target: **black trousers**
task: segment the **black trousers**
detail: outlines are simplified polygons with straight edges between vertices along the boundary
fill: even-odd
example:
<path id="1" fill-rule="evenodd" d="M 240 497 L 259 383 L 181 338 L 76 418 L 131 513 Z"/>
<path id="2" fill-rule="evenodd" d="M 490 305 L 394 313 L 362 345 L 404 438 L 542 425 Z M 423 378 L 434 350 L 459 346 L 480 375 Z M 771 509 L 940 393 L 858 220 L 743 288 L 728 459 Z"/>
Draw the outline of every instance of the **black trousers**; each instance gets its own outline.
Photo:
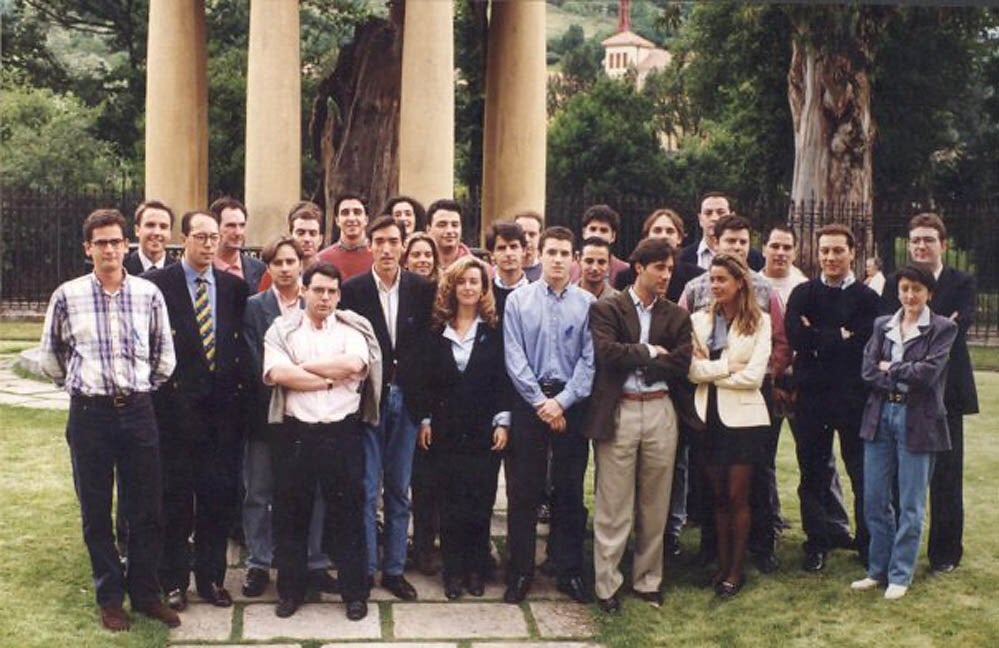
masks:
<path id="1" fill-rule="evenodd" d="M 964 518 L 963 495 L 963 465 L 964 451 L 963 428 L 963 415 L 959 413 L 949 413 L 947 419 L 952 445 L 952 450 L 936 453 L 934 468 L 930 483 L 930 524 L 928 539 L 928 557 L 932 566 L 950 564 L 959 565 L 963 554 L 963 528 Z"/>
<path id="2" fill-rule="evenodd" d="M 552 517 L 549 541 L 551 557 L 560 580 L 583 575 L 583 543 L 588 512 L 583 503 L 583 484 L 589 453 L 588 441 L 581 433 L 586 403 L 578 403 L 565 412 L 567 427 L 565 432 L 556 434 L 539 418 L 530 404 L 518 398 L 513 408 L 509 443 L 505 460 L 508 502 L 508 581 L 521 576 L 533 577 L 535 562 L 537 510 L 544 494 L 548 441 L 551 445 L 553 490 L 551 498 Z"/>
<path id="3" fill-rule="evenodd" d="M 418 554 L 431 551 L 438 536 L 441 532 L 443 503 L 443 486 L 441 480 L 441 462 L 437 445 L 432 445 L 427 451 L 417 447 L 414 453 L 411 481 L 411 510 L 413 525 L 413 547 Z"/>
<path id="4" fill-rule="evenodd" d="M 326 504 L 324 539 L 335 543 L 329 552 L 337 565 L 342 597 L 346 601 L 367 600 L 369 592 L 366 566 L 367 554 L 364 530 L 364 469 L 365 459 L 361 424 L 354 416 L 344 421 L 326 424 L 306 424 L 289 417 L 273 437 L 272 457 L 275 485 L 273 511 L 275 545 L 275 563 L 278 570 L 277 589 L 280 597 L 301 601 L 305 597 L 308 580 L 308 535 L 317 484 Z"/>
<path id="5" fill-rule="evenodd" d="M 441 491 L 443 496 L 441 535 L 445 577 L 456 577 L 474 573 L 488 577 L 492 569 L 490 557 L 490 522 L 496 493 L 501 454 L 488 449 L 472 450 L 458 448 L 445 450 L 439 457 Z"/>
<path id="6" fill-rule="evenodd" d="M 238 462 L 240 439 L 208 430 L 194 438 L 175 438 L 165 441 L 161 447 L 164 487 L 163 497 L 166 520 L 163 558 L 160 569 L 160 580 L 164 590 L 188 589 L 191 564 L 189 537 L 194 534 L 194 570 L 196 585 L 201 588 L 213 583 L 221 585 L 225 579 L 227 541 L 237 503 L 239 472 Z"/>
<path id="7" fill-rule="evenodd" d="M 135 394 L 120 408 L 103 400 L 76 396 L 71 399 L 66 435 L 70 450 L 75 490 L 80 504 L 84 540 L 89 552 L 98 605 L 103 606 L 120 606 L 126 589 L 133 605 L 140 607 L 158 600 L 159 588 L 156 571 L 162 548 L 163 523 L 159 435 L 149 394 Z M 111 514 L 112 498 L 116 470 L 124 499 L 120 501 L 117 511 L 127 519 L 128 569 L 125 575 L 114 542 Z"/>
<path id="8" fill-rule="evenodd" d="M 793 427 L 800 478 L 798 490 L 803 528 L 807 537 L 804 546 L 806 552 L 825 552 L 841 544 L 849 534 L 850 529 L 841 493 L 837 493 L 835 486 L 838 478 L 833 455 L 833 434 L 838 432 L 842 458 L 851 482 L 854 498 L 854 517 L 856 528 L 856 546 L 864 555 L 870 542 L 863 511 L 863 442 L 859 436 L 863 402 L 833 405 L 800 392 L 795 412 L 796 423 Z"/>

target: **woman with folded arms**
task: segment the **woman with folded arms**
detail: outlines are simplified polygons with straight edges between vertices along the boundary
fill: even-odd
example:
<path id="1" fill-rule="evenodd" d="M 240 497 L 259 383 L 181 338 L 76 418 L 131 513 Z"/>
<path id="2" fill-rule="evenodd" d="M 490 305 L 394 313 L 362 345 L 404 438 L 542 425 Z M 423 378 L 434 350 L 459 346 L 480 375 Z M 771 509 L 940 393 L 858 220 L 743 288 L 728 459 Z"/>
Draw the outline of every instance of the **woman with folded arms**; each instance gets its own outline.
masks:
<path id="1" fill-rule="evenodd" d="M 694 338 L 694 351 L 688 378 L 696 385 L 695 404 L 698 417 L 705 422 L 703 465 L 713 492 L 719 568 L 712 580 L 716 595 L 726 599 L 735 596 L 744 585 L 743 564 L 751 522 L 748 498 L 754 465 L 765 460 L 770 419 L 761 390 L 771 352 L 771 330 L 769 318 L 762 315 L 755 298 L 749 268 L 743 260 L 727 254 L 719 254 L 714 257 L 708 270 L 713 298 L 709 305 L 691 316 Z"/>
<path id="2" fill-rule="evenodd" d="M 892 601 L 905 595 L 912 579 L 919 546 L 928 488 L 935 452 L 949 450 L 951 445 L 943 397 L 949 354 L 957 333 L 957 324 L 950 319 L 933 313 L 927 304 L 937 284 L 932 273 L 910 265 L 897 273 L 900 308 L 895 314 L 878 318 L 874 321 L 873 334 L 865 348 L 861 374 L 871 390 L 865 407 L 860 434 L 864 441 L 864 512 L 870 535 L 867 576 L 851 584 L 853 590 L 872 590 L 887 585 L 884 597 Z M 898 495 L 898 512 L 893 501 L 895 491 Z"/>
<path id="3" fill-rule="evenodd" d="M 425 392 L 422 397 L 430 416 L 422 422 L 417 444 L 423 448 L 434 446 L 438 454 L 438 482 L 444 497 L 441 528 L 445 594 L 449 601 L 458 598 L 466 588 L 472 596 L 483 596 L 485 582 L 493 568 L 490 552 L 489 530 L 501 456 L 508 439 L 510 385 L 505 369 L 502 330 L 498 328 L 493 295 L 487 265 L 472 256 L 465 256 L 453 263 L 441 277 L 433 314 L 433 333 L 427 349 Z"/>

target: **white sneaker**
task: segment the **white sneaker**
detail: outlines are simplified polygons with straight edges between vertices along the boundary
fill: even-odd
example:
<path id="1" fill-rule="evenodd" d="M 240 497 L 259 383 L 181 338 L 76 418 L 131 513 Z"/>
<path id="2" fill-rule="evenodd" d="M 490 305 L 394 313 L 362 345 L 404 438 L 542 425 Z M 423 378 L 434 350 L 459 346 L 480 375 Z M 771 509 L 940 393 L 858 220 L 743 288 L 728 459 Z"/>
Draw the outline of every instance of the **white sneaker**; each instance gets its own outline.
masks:
<path id="1" fill-rule="evenodd" d="M 904 597 L 907 591 L 908 587 L 903 585 L 889 584 L 883 597 L 888 600 L 896 600 Z"/>
<path id="2" fill-rule="evenodd" d="M 855 581 L 851 583 L 851 589 L 857 591 L 865 591 L 875 589 L 883 585 L 883 582 L 867 577 L 863 578 L 863 579 Z"/>

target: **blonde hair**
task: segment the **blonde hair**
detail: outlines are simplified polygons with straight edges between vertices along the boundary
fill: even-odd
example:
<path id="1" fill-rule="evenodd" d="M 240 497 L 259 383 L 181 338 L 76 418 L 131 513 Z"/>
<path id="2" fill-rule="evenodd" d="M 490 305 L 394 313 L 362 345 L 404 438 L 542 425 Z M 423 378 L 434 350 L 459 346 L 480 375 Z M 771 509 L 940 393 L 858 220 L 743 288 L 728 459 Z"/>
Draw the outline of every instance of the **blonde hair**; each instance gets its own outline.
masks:
<path id="1" fill-rule="evenodd" d="M 457 311 L 456 285 L 460 277 L 469 269 L 478 269 L 480 273 L 482 282 L 482 292 L 477 309 L 479 317 L 490 326 L 495 327 L 498 321 L 494 298 L 488 266 L 473 255 L 466 255 L 458 259 L 442 272 L 438 286 L 432 318 L 435 327 L 442 330 L 444 326 L 455 318 Z"/>
<path id="2" fill-rule="evenodd" d="M 733 278 L 743 284 L 735 300 L 737 311 L 732 323 L 733 330 L 745 335 L 751 335 L 755 333 L 762 317 L 762 312 L 756 300 L 754 287 L 751 280 L 750 270 L 745 261 L 738 257 L 722 253 L 714 256 L 710 265 L 725 268 Z M 710 309 L 712 321 L 718 310 L 718 305 L 713 300 Z"/>

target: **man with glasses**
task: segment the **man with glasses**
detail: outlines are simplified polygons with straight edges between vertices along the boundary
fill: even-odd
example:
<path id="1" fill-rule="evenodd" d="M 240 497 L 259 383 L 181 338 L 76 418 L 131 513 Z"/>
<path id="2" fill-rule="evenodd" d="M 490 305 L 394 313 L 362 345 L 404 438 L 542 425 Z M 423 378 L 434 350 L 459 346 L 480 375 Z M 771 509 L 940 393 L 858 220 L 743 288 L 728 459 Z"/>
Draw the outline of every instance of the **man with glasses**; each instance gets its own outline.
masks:
<path id="1" fill-rule="evenodd" d="M 152 283 L 123 271 L 123 258 L 127 245 L 124 217 L 116 210 L 98 209 L 83 222 L 84 250 L 95 266 L 92 273 L 64 283 L 53 294 L 48 307 L 41 343 L 41 370 L 71 395 L 71 404 L 66 433 L 82 520 L 84 540 L 88 550 L 102 627 L 114 632 L 128 630 L 131 622 L 121 606 L 126 589 L 134 610 L 175 628 L 181 619 L 160 601 L 156 570 L 161 551 L 162 523 L 159 437 L 150 394 L 168 380 L 176 364 L 166 305 L 159 290 Z M 127 577 L 112 540 L 111 508 L 113 471 L 128 494 L 127 502 L 118 509 L 129 522 Z"/>
<path id="2" fill-rule="evenodd" d="M 161 436 L 166 527 L 160 577 L 170 607 L 178 611 L 186 608 L 191 563 L 188 540 L 194 532 L 194 575 L 199 597 L 218 607 L 232 606 L 232 598 L 223 586 L 226 569 L 226 547 L 237 500 L 239 450 L 241 439 L 240 412 L 246 380 L 246 350 L 242 330 L 248 287 L 245 281 L 212 266 L 220 240 L 218 219 L 209 212 L 194 211 L 184 214 L 181 223 L 184 249 L 181 261 L 147 276 L 163 293 L 172 326 L 173 342 L 178 361 L 174 376 L 154 397 Z"/>

